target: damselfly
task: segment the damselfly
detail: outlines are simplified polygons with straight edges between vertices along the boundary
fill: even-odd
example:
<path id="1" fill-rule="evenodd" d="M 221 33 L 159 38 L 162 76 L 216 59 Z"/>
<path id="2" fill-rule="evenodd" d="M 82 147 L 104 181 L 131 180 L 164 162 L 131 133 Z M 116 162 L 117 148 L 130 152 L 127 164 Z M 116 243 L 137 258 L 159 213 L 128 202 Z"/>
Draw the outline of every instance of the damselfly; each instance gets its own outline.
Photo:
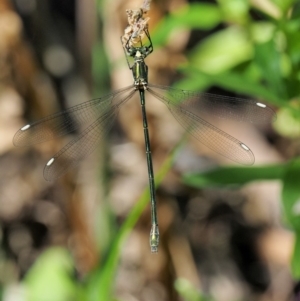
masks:
<path id="1" fill-rule="evenodd" d="M 144 60 L 153 50 L 153 46 L 147 27 L 144 31 L 147 39 L 146 43 L 140 42 L 138 48 L 128 41 L 123 47 L 129 68 L 132 72 L 134 81 L 132 85 L 116 91 L 99 98 L 88 101 L 24 126 L 15 134 L 13 142 L 15 146 L 25 146 L 39 143 L 71 133 L 80 133 L 49 160 L 44 169 L 44 178 L 49 181 L 56 179 L 65 173 L 67 169 L 75 165 L 81 160 L 92 152 L 103 137 L 111 128 L 120 109 L 135 93 L 139 94 L 141 105 L 150 191 L 151 213 L 151 219 L 152 225 L 150 235 L 150 247 L 152 252 L 157 252 L 159 243 L 159 232 L 156 208 L 155 187 L 150 144 L 145 103 L 145 94 L 149 93 L 164 103 L 180 124 L 198 140 L 213 150 L 226 157 L 241 164 L 250 165 L 254 164 L 254 155 L 248 146 L 203 119 L 199 113 L 211 113 L 221 117 L 257 123 L 263 123 L 270 122 L 275 116 L 274 111 L 266 105 L 257 101 L 230 97 L 219 96 L 207 93 L 200 93 L 156 85 L 148 83 L 148 68 Z M 129 61 L 128 56 L 134 61 L 131 65 Z"/>

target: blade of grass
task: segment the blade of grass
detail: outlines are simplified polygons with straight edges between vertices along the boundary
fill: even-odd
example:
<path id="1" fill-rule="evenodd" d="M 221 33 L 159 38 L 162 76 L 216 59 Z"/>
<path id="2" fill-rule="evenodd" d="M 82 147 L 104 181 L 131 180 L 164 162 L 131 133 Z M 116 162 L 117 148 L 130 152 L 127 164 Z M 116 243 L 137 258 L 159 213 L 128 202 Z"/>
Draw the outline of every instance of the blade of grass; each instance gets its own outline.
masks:
<path id="1" fill-rule="evenodd" d="M 262 98 L 266 100 L 271 103 L 280 107 L 286 105 L 286 101 L 283 99 L 278 97 L 272 90 L 268 89 L 261 84 L 251 80 L 246 76 L 233 71 L 229 71 L 217 74 L 209 74 L 195 68 L 190 65 L 185 66 L 181 66 L 179 70 L 184 73 L 184 81 L 194 81 L 192 89 L 198 90 L 203 88 L 203 83 L 205 83 L 204 88 L 209 86 L 216 85 L 227 90 L 235 91 L 236 92 L 254 97 Z M 197 87 L 197 80 L 198 76 L 201 80 Z M 178 87 L 183 87 L 179 81 Z"/>
<path id="2" fill-rule="evenodd" d="M 286 170 L 286 164 L 275 164 L 273 165 L 260 166 L 250 167 L 242 167 L 232 166 L 222 167 L 206 172 L 185 174 L 183 177 L 183 182 L 188 185 L 198 188 L 202 188 L 233 185 L 238 186 L 243 185 L 247 183 L 252 181 L 263 180 L 281 180 L 283 177 Z"/>
<path id="3" fill-rule="evenodd" d="M 299 280 L 300 278 L 300 262 L 299 258 L 300 248 L 300 233 L 296 231 L 295 234 L 295 238 L 293 254 L 291 262 L 291 266 L 292 274 L 295 280 Z"/>
<path id="4" fill-rule="evenodd" d="M 300 157 L 291 161 L 287 165 L 286 172 L 283 179 L 282 199 L 283 203 L 283 207 L 285 218 L 291 228 L 292 227 L 296 232 L 300 232 L 299 210 L 300 206 L 300 192 L 299 183 L 300 161 Z"/>
<path id="5" fill-rule="evenodd" d="M 187 280 L 183 278 L 178 278 L 175 282 L 175 284 L 174 285 L 176 290 L 182 298 L 183 300 L 188 301 L 213 301 L 213 299 L 208 296 L 203 295 L 200 290 L 199 290 L 191 283 Z"/>
<path id="6" fill-rule="evenodd" d="M 149 190 L 147 187 L 129 214 L 127 218 L 121 227 L 113 243 L 109 254 L 105 264 L 100 274 L 95 281 L 92 286 L 97 288 L 97 293 L 93 288 L 91 299 L 101 301 L 107 301 L 112 299 L 111 295 L 111 291 L 118 262 L 122 245 L 130 232 L 133 228 L 144 210 L 149 204 Z M 185 136 L 175 147 L 167 158 L 158 172 L 155 177 L 155 182 L 157 188 L 161 183 L 172 166 L 175 155 L 179 148 L 182 144 L 185 138 Z"/>

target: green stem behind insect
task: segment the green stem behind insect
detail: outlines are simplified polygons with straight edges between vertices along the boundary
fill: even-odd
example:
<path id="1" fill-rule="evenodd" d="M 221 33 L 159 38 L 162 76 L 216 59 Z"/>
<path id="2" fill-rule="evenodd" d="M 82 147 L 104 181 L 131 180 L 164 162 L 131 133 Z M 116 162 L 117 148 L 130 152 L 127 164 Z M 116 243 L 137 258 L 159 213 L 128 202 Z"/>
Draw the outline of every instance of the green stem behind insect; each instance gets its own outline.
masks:
<path id="1" fill-rule="evenodd" d="M 105 300 L 106 301 L 111 300 L 111 290 L 113 285 L 115 273 L 123 244 L 128 235 L 133 228 L 137 222 L 142 213 L 149 204 L 149 187 L 143 193 L 127 217 L 127 218 L 121 227 L 113 243 L 104 267 L 103 268 L 100 275 L 95 277 L 95 282 L 91 283 L 92 293 L 91 291 L 90 299 L 101 301 Z M 180 142 L 176 145 L 170 154 L 165 161 L 155 177 L 156 188 L 161 184 L 161 183 L 170 169 L 172 167 L 175 155 L 185 139 L 184 136 Z M 95 292 L 94 288 L 97 288 L 97 292 Z"/>

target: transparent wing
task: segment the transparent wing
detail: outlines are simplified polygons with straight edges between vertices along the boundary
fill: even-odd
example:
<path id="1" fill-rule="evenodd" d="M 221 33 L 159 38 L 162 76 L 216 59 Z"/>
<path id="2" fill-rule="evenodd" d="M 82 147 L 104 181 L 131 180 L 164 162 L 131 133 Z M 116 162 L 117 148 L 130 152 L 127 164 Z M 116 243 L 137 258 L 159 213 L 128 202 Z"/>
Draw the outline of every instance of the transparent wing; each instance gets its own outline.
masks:
<path id="1" fill-rule="evenodd" d="M 53 157 L 49 160 L 44 169 L 44 177 L 47 181 L 51 181 L 59 177 L 66 172 L 66 170 L 77 165 L 83 158 L 87 156 L 92 152 L 93 152 L 105 134 L 110 130 L 115 120 L 118 111 L 118 107 L 114 106 L 107 112 L 95 121 L 82 132 L 77 137 L 72 140 Z"/>
<path id="2" fill-rule="evenodd" d="M 118 103 L 112 106 L 103 114 L 95 121 L 93 122 L 80 133 L 77 137 L 72 140 L 53 157 L 49 160 L 44 169 L 44 177 L 47 181 L 51 181 L 59 177 L 66 172 L 66 170 L 77 165 L 81 160 L 93 152 L 99 143 L 108 132 L 111 128 L 115 120 L 119 110 L 120 106 L 130 99 L 136 91 L 131 89 L 130 93 L 126 93 Z"/>
<path id="3" fill-rule="evenodd" d="M 231 118 L 241 121 L 247 121 L 260 123 L 269 122 L 275 119 L 276 115 L 272 109 L 261 103 L 258 103 L 252 100 L 245 100 L 237 98 L 224 97 L 206 93 L 200 93 L 176 89 L 154 85 L 149 85 L 148 90 L 151 94 L 162 101 L 168 108 L 173 115 L 184 128 L 193 136 L 202 143 L 218 153 L 232 160 L 245 165 L 252 165 L 255 161 L 254 156 L 250 148 L 240 141 L 204 120 L 200 115 L 204 116 L 209 112 L 220 117 Z"/>
<path id="4" fill-rule="evenodd" d="M 41 143 L 73 132 L 78 132 L 85 126 L 100 117 L 106 115 L 113 105 L 119 106 L 131 96 L 135 91 L 132 85 L 125 88 L 115 91 L 100 98 L 94 99 L 54 114 L 48 116 L 31 124 L 26 125 L 19 130 L 15 135 L 13 139 L 14 146 L 24 146 Z"/>
<path id="5" fill-rule="evenodd" d="M 86 156 L 93 152 L 105 134 L 111 129 L 119 110 L 120 106 L 130 99 L 136 91 L 132 86 L 111 93 L 101 98 L 95 99 L 73 107 L 64 111 L 51 115 L 34 123 L 25 126 L 18 131 L 14 137 L 14 145 L 21 146 L 39 143 L 70 133 L 75 132 L 77 136 L 49 160 L 44 169 L 44 176 L 47 181 L 51 181 L 59 177 L 66 172 L 68 168 L 73 167 L 79 163 Z"/>
<path id="6" fill-rule="evenodd" d="M 163 101 L 182 108 L 199 116 L 205 116 L 212 114 L 219 117 L 233 119 L 239 121 L 243 121 L 260 124 L 261 123 L 268 123 L 276 120 L 276 114 L 273 109 L 262 103 L 253 100 L 217 95 L 208 93 L 188 91 L 169 87 L 149 84 L 149 86 L 153 94 L 157 93 L 161 94 L 159 98 Z"/>

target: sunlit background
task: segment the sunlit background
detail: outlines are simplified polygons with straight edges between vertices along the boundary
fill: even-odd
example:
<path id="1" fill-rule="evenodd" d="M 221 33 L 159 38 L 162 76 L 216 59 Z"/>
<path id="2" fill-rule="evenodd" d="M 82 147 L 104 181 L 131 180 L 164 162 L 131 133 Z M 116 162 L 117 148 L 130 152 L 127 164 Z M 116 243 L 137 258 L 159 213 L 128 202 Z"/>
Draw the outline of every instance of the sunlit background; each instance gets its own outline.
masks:
<path id="1" fill-rule="evenodd" d="M 46 182 L 43 177 L 43 166 L 73 137 L 62 137 L 46 143 L 22 148 L 13 147 L 13 136 L 22 126 L 56 112 L 132 84 L 132 74 L 127 65 L 120 39 L 127 25 L 126 9 L 134 9 L 142 6 L 142 1 L 104 0 L 0 0 L 0 296 L 3 301 L 68 301 L 72 300 L 107 301 L 177 301 L 232 301 L 243 300 L 272 301 L 299 300 L 300 258 L 299 223 L 300 205 L 300 142 L 299 102 L 300 84 L 300 6 L 298 0 L 221 0 L 193 1 L 179 0 L 151 1 L 149 28 L 155 51 L 146 59 L 151 83 L 236 97 L 250 98 L 266 103 L 278 113 L 274 124 L 258 125 L 210 116 L 210 122 L 248 145 L 255 155 L 254 167 L 241 166 L 212 151 L 186 134 L 164 105 L 152 96 L 146 99 L 150 135 L 157 185 L 158 216 L 161 235 L 158 254 L 151 254 L 149 246 L 150 214 L 147 191 L 148 181 L 141 113 L 139 100 L 135 97 L 123 107 L 107 137 L 90 156 L 55 182 Z"/>

